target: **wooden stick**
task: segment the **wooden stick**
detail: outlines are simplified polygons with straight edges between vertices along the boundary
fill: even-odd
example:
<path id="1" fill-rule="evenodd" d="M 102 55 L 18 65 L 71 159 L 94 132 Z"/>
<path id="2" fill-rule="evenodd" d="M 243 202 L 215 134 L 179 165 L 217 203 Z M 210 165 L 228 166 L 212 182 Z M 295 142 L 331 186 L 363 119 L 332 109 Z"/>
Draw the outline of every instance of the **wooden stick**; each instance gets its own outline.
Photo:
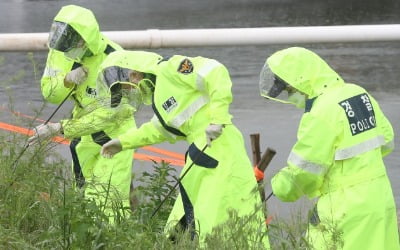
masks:
<path id="1" fill-rule="evenodd" d="M 260 144 L 260 136 L 257 132 L 257 134 L 252 134 L 250 135 L 252 151 L 253 155 L 253 166 L 254 166 L 259 163 L 261 159 Z"/>
<path id="2" fill-rule="evenodd" d="M 265 172 L 265 171 L 269 164 L 272 159 L 276 153 L 276 151 L 275 150 L 268 147 L 261 158 L 262 159 L 258 162 L 257 166 L 261 171 Z"/>
<path id="3" fill-rule="evenodd" d="M 264 172 L 266 172 L 265 171 L 272 159 L 276 153 L 275 149 L 267 148 L 258 164 L 257 163 L 257 168 Z M 265 191 L 263 185 L 263 180 L 259 180 L 258 182 L 261 199 L 263 202 L 265 199 Z"/>

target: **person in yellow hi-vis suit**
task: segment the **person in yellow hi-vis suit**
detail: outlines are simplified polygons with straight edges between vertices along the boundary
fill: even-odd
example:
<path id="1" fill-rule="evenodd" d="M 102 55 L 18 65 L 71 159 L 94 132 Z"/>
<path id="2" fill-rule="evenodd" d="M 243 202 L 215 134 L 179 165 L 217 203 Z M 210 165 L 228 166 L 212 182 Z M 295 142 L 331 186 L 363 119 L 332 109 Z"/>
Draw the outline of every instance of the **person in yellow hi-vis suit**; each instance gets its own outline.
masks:
<path id="1" fill-rule="evenodd" d="M 305 195 L 310 198 L 319 198 L 310 219 L 308 234 L 309 243 L 315 249 L 400 249 L 395 203 L 391 187 L 382 158 L 391 152 L 394 147 L 392 126 L 381 110 L 376 100 L 363 88 L 355 84 L 347 83 L 322 59 L 315 53 L 304 48 L 294 47 L 278 51 L 268 58 L 260 75 L 260 87 L 261 95 L 266 98 L 292 104 L 305 109 L 298 130 L 297 141 L 291 151 L 287 161 L 288 166 L 279 171 L 273 178 L 271 182 L 274 195 L 283 201 L 289 202 L 294 201 Z"/>
<path id="2" fill-rule="evenodd" d="M 70 94 L 70 99 L 74 100 L 74 105 L 71 119 L 66 119 L 56 123 L 42 124 L 36 128 L 36 133 L 28 140 L 31 144 L 35 143 L 59 132 L 63 133 L 65 137 L 71 139 L 70 148 L 73 161 L 73 168 L 77 187 L 85 187 L 85 197 L 95 199 L 99 205 L 111 207 L 113 201 L 120 203 L 114 207 L 121 206 L 129 207 L 129 198 L 132 170 L 133 150 L 129 150 L 112 160 L 103 158 L 99 153 L 100 147 L 112 137 L 116 136 L 129 129 L 136 126 L 133 114 L 135 110 L 130 106 L 123 103 L 106 103 L 98 99 L 98 94 L 96 88 L 96 82 L 100 65 L 111 52 L 123 49 L 118 45 L 101 34 L 96 18 L 90 10 L 76 5 L 68 5 L 61 8 L 55 17 L 51 27 L 48 44 L 49 50 L 46 67 L 41 80 L 41 87 L 44 98 L 50 102 L 58 104 Z M 109 192 L 114 199 L 107 199 Z M 104 204 L 106 200 L 110 202 Z"/>
<path id="3" fill-rule="evenodd" d="M 155 114 L 151 121 L 144 123 L 139 129 L 133 129 L 103 145 L 102 154 L 106 157 L 116 157 L 117 153 L 125 150 L 168 141 L 173 143 L 179 140 L 186 140 L 190 146 L 187 152 L 186 163 L 181 173 L 186 173 L 179 186 L 180 193 L 170 214 L 165 230 L 167 234 L 177 225 L 181 225 L 190 232 L 192 239 L 198 238 L 200 245 L 204 243 L 207 235 L 212 234 L 214 228 L 229 220 L 229 211 L 235 212 L 240 217 L 249 216 L 251 221 L 246 226 L 248 234 L 255 237 L 247 243 L 249 247 L 269 248 L 269 244 L 261 201 L 251 163 L 246 152 L 242 135 L 238 129 L 231 123 L 232 116 L 229 112 L 229 106 L 232 100 L 231 87 L 232 83 L 228 71 L 225 66 L 215 60 L 202 57 L 189 57 L 177 55 L 165 59 L 156 64 L 150 65 L 142 63 L 147 55 L 142 56 L 132 56 L 132 62 L 130 66 L 143 80 L 138 83 L 140 90 L 153 98 L 152 108 Z M 150 81 L 148 75 L 153 73 L 156 77 Z M 185 172 L 192 165 L 190 170 Z"/>

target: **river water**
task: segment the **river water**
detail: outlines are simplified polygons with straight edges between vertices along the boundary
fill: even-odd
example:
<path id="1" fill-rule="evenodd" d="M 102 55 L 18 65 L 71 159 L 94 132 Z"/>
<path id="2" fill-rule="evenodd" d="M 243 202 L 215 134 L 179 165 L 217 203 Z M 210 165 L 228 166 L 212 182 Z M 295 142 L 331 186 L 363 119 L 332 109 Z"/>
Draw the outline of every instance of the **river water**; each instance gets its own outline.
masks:
<path id="1" fill-rule="evenodd" d="M 70 1 L 30 0 L 0 0 L 0 33 L 47 32 L 54 16 L 62 6 L 69 4 L 77 4 L 91 9 L 97 18 L 102 31 L 160 29 L 221 28 L 299 26 L 378 24 L 400 24 L 400 1 L 394 0 L 369 1 L 363 0 L 352 1 L 286 0 L 205 0 L 167 1 L 145 0 L 118 0 L 114 1 L 100 0 Z M 243 133 L 250 158 L 251 152 L 249 134 L 260 133 L 261 151 L 269 147 L 275 149 L 277 153 L 266 172 L 266 193 L 270 192 L 269 180 L 284 165 L 291 147 L 295 141 L 297 126 L 302 112 L 293 107 L 263 100 L 259 95 L 257 85 L 259 72 L 267 56 L 275 51 L 290 46 L 282 44 L 259 46 L 160 49 L 154 51 L 164 55 L 181 54 L 192 56 L 198 55 L 215 58 L 227 66 L 232 75 L 234 100 L 231 106 L 231 112 L 234 116 L 234 122 Z M 395 145 L 399 146 L 400 116 L 399 80 L 400 76 L 400 42 L 377 42 L 375 43 L 363 43 L 297 44 L 313 50 L 319 54 L 348 82 L 358 83 L 373 94 L 392 123 L 396 134 Z M 0 57 L 0 106 L 5 107 L 12 106 L 15 110 L 32 115 L 44 103 L 40 91 L 40 79 L 45 62 L 46 52 L 1 52 Z M 400 208 L 400 149 L 396 148 L 393 153 L 385 158 L 387 169 L 392 185 L 397 205 Z M 290 212 L 297 212 L 303 208 L 307 209 L 309 202 L 304 199 L 294 203 L 283 203 L 272 197 L 268 204 L 271 213 L 286 216 Z M 158 147 L 184 153 L 187 145 L 183 142 L 174 145 L 162 144 Z M 137 116 L 138 125 L 145 122 L 153 115 L 150 109 L 144 108 Z M 70 104 L 65 104 L 54 118 L 54 122 L 69 114 Z M 8 112 L 0 110 L 0 121 L 12 123 L 14 118 Z M 46 119 L 57 106 L 49 104 L 45 106 L 41 117 Z M 134 171 L 142 171 L 148 167 L 149 163 L 135 161 Z M 60 152 L 69 160 L 69 151 L 60 145 Z"/>

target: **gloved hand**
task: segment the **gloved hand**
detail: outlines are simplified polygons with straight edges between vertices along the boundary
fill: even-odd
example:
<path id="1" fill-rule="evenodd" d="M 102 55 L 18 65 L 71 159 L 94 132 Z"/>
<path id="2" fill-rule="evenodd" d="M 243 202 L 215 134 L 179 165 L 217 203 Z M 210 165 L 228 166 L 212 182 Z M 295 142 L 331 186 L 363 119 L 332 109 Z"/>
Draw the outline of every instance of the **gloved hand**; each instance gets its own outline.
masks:
<path id="1" fill-rule="evenodd" d="M 121 143 L 119 139 L 113 139 L 103 145 L 101 149 L 101 155 L 106 158 L 112 158 L 113 156 L 121 151 L 122 151 L 122 147 Z"/>
<path id="2" fill-rule="evenodd" d="M 216 139 L 222 134 L 222 130 L 224 127 L 224 125 L 220 124 L 211 124 L 206 128 L 205 132 L 206 132 L 207 143 L 208 147 L 211 147 L 211 141 Z"/>
<path id="3" fill-rule="evenodd" d="M 88 70 L 82 66 L 81 66 L 69 72 L 65 77 L 64 81 L 64 85 L 67 87 L 72 87 L 75 85 L 79 85 L 83 83 L 87 78 Z"/>
<path id="4" fill-rule="evenodd" d="M 48 139 L 49 137 L 54 135 L 60 132 L 62 127 L 61 128 L 61 123 L 49 123 L 45 124 L 42 124 L 34 128 L 34 135 L 28 139 L 28 144 L 31 145 L 35 144 L 38 142 Z"/>

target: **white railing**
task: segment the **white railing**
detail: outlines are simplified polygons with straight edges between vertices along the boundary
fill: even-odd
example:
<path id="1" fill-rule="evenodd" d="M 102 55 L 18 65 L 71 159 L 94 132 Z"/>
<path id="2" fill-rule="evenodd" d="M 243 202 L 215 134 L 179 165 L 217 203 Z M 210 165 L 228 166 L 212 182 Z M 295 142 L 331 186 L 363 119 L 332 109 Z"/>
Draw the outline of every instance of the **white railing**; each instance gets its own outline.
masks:
<path id="1" fill-rule="evenodd" d="M 248 28 L 208 29 L 172 30 L 163 30 L 153 29 L 137 31 L 106 31 L 102 33 L 119 44 L 126 49 L 149 48 L 197 47 L 212 46 L 234 46 L 257 45 L 280 44 L 324 43 L 357 42 L 400 41 L 400 24 L 387 24 L 385 25 L 357 25 L 333 26 L 280 27 Z M 4 33 L 0 35 L 0 51 L 34 51 L 47 50 L 46 42 L 47 42 L 48 33 Z"/>

